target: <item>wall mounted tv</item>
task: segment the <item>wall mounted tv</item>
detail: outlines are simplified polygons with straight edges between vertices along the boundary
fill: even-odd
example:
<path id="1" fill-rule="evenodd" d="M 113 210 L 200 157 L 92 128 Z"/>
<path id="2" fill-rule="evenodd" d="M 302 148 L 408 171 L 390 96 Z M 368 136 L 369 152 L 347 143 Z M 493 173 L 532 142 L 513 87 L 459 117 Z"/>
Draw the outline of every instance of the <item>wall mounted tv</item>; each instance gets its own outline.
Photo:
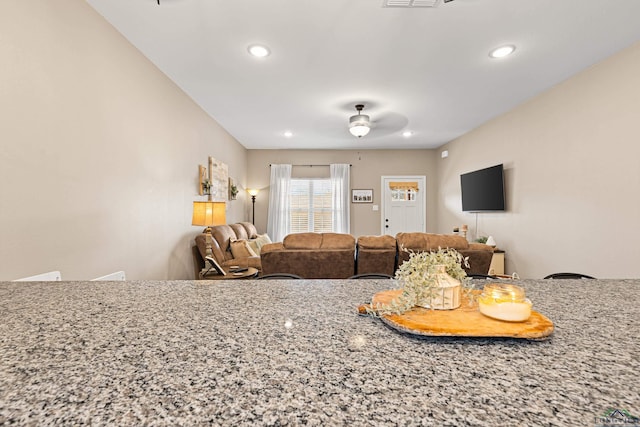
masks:
<path id="1" fill-rule="evenodd" d="M 505 211 L 504 179 L 503 164 L 499 164 L 491 167 L 467 173 L 461 175 L 462 210 L 468 212 L 493 211 Z"/>

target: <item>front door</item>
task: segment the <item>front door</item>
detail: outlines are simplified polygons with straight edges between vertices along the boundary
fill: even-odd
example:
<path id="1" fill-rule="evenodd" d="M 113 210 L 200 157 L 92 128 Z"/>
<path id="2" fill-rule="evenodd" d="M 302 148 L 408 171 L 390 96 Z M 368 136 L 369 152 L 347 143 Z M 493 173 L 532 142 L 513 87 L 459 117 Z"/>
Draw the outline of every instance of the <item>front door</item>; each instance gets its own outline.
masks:
<path id="1" fill-rule="evenodd" d="M 400 232 L 426 232 L 426 214 L 425 203 L 426 197 L 425 176 L 382 176 L 382 189 L 383 199 L 381 216 L 382 220 L 382 230 L 381 234 L 385 234 L 393 236 Z"/>

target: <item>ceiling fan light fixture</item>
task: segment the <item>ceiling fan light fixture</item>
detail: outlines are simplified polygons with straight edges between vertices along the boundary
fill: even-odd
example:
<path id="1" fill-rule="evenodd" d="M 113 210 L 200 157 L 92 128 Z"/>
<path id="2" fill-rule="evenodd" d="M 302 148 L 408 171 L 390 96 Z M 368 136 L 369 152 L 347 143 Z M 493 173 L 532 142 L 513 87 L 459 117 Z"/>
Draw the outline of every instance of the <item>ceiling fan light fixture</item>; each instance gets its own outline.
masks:
<path id="1" fill-rule="evenodd" d="M 351 134 L 359 138 L 364 136 L 368 134 L 370 130 L 370 119 L 368 115 L 361 114 L 364 105 L 359 104 L 355 106 L 358 114 L 350 117 L 349 122 L 349 130 Z"/>

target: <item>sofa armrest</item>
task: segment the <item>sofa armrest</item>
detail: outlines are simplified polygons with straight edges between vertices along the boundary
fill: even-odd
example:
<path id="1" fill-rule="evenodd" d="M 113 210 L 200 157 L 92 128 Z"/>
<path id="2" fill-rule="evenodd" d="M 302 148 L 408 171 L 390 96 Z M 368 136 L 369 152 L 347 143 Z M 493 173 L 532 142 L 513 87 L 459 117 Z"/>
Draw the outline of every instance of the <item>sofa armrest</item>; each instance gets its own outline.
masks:
<path id="1" fill-rule="evenodd" d="M 490 266 L 493 255 L 493 251 L 489 251 L 480 249 L 482 250 L 462 250 L 458 251 L 465 257 L 468 257 L 469 268 L 463 267 L 467 274 L 475 274 L 488 275 Z"/>
<path id="2" fill-rule="evenodd" d="M 284 250 L 284 246 L 282 242 L 275 242 L 277 243 L 272 243 L 266 244 L 261 247 L 260 252 L 262 254 L 272 252 L 280 251 Z"/>
<path id="3" fill-rule="evenodd" d="M 483 250 L 491 252 L 494 252 L 495 248 L 491 246 L 481 243 L 469 243 L 469 250 Z"/>

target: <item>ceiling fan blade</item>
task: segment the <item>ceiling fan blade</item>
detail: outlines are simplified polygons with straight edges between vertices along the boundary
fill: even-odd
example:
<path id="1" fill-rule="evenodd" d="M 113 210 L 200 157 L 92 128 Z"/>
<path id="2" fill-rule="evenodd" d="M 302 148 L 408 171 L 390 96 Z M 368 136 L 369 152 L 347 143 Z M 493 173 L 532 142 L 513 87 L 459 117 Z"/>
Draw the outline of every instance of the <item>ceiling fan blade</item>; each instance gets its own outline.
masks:
<path id="1" fill-rule="evenodd" d="M 371 133 L 374 133 L 381 136 L 391 134 L 399 131 L 403 129 L 407 126 L 409 122 L 406 116 L 396 113 L 390 112 L 392 113 L 387 113 L 375 118 L 372 122 L 372 129 Z"/>

